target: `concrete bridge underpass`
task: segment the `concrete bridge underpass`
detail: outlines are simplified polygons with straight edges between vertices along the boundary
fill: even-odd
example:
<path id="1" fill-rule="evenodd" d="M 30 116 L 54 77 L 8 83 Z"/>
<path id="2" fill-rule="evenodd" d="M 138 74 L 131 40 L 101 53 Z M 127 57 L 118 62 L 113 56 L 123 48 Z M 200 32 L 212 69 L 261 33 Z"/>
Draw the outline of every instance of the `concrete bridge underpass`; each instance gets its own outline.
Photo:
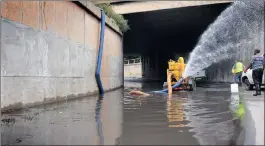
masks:
<path id="1" fill-rule="evenodd" d="M 167 61 L 170 59 L 176 59 L 180 56 L 184 56 L 187 62 L 189 54 L 193 49 L 195 47 L 200 36 L 225 8 L 229 6 L 232 3 L 222 3 L 218 4 L 215 4 L 196 6 L 168 9 L 144 12 L 133 13 L 129 14 L 125 14 L 124 16 L 128 21 L 131 29 L 125 33 L 124 38 L 124 56 L 132 54 L 138 54 L 142 56 L 142 70 L 144 78 L 165 80 L 166 76 Z M 227 72 L 231 70 L 229 66 Z"/>

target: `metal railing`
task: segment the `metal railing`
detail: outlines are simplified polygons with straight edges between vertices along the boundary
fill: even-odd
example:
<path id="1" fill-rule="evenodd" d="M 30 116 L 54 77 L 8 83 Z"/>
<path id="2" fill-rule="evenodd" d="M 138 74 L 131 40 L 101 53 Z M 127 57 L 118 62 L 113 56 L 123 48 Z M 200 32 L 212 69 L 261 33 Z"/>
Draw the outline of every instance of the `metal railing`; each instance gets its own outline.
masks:
<path id="1" fill-rule="evenodd" d="M 134 59 L 124 60 L 124 65 L 138 64 L 141 64 L 142 63 L 141 58 L 136 58 L 138 59 Z"/>

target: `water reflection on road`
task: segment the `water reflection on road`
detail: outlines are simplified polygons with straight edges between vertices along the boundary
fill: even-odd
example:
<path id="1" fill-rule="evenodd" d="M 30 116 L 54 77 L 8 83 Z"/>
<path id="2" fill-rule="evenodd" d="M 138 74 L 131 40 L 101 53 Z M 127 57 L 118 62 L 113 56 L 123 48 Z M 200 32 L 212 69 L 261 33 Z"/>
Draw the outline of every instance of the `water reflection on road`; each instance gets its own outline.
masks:
<path id="1" fill-rule="evenodd" d="M 197 144 L 204 145 L 215 145 L 213 144 L 229 145 L 234 144 L 238 134 L 236 132 L 240 131 L 240 127 L 238 123 L 238 118 L 235 117 L 231 109 L 231 98 L 229 85 L 220 84 L 218 85 L 207 85 L 197 88 L 196 92 L 177 92 L 170 96 L 161 95 L 155 94 L 149 97 L 140 98 L 131 96 L 127 93 L 131 90 L 136 87 L 137 83 L 130 87 L 125 87 L 124 100 L 124 106 L 123 111 L 124 115 L 122 141 L 123 144 L 147 144 L 154 145 L 158 144 L 193 145 Z M 145 91 L 158 90 L 162 83 L 153 83 L 152 82 L 140 84 L 139 88 L 141 88 Z M 130 84 L 124 84 L 127 85 L 132 85 L 132 81 Z"/>
<path id="2" fill-rule="evenodd" d="M 123 88 L 118 90 L 106 93 L 103 99 L 96 96 L 92 96 L 76 100 L 73 100 L 55 104 L 46 105 L 39 107 L 27 109 L 11 113 L 2 114 L 1 133 L 1 144 L 4 145 L 99 145 L 103 144 L 114 145 L 117 143 L 122 131 L 122 126 L 121 128 L 123 117 L 122 108 Z"/>
<path id="3" fill-rule="evenodd" d="M 100 140 L 99 144 L 102 145 L 104 145 L 104 138 L 102 130 L 102 126 L 101 115 L 101 110 L 103 97 L 99 97 L 99 98 L 96 105 L 95 116 L 96 121 L 98 129 L 98 135 Z"/>
<path id="4" fill-rule="evenodd" d="M 2 115 L 1 134 L 1 141 L 3 145 L 11 144 L 22 145 L 32 144 L 37 145 L 104 145 L 113 145 L 117 144 L 124 145 L 132 145 L 136 144 L 145 145 L 192 145 L 196 144 L 205 145 L 211 145 L 218 144 L 231 145 L 236 137 L 236 132 L 239 127 L 237 124 L 237 118 L 232 114 L 231 105 L 239 102 L 231 102 L 231 98 L 228 85 L 216 85 L 204 86 L 197 88 L 196 92 L 178 92 L 170 96 L 155 94 L 149 97 L 137 97 L 127 94 L 134 88 L 140 88 L 145 91 L 157 90 L 161 88 L 162 83 L 148 82 L 125 82 L 125 88 L 106 93 L 103 99 L 96 96 L 88 97 L 80 99 L 28 109 Z M 237 107 L 232 105 L 232 109 Z"/>

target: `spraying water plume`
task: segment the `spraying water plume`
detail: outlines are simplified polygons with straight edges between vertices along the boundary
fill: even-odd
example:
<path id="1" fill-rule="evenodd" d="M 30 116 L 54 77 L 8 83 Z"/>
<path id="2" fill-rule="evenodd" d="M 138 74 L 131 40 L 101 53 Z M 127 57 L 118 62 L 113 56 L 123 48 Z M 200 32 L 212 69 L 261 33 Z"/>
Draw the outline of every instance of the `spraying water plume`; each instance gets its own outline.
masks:
<path id="1" fill-rule="evenodd" d="M 190 55 L 186 68 L 183 75 L 184 78 L 194 75 L 197 72 L 208 67 L 213 64 L 233 57 L 240 49 L 249 49 L 253 50 L 257 48 L 264 51 L 264 1 L 238 1 L 235 2 L 225 10 L 221 14 L 216 20 L 213 24 L 211 24 L 201 37 L 197 45 Z M 249 46 L 255 46 L 255 48 L 249 48 Z"/>

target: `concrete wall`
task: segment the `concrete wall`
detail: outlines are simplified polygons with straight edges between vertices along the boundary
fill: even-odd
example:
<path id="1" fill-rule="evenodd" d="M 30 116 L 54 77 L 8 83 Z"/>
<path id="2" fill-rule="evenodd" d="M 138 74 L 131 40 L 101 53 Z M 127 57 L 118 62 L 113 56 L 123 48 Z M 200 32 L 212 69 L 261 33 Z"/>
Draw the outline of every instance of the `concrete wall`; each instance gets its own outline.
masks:
<path id="1" fill-rule="evenodd" d="M 76 3 L 64 1 L 1 1 L 1 28 L 2 32 L 1 55 L 1 107 L 2 111 L 11 108 L 17 108 L 34 104 L 39 104 L 93 94 L 98 92 L 95 76 L 95 69 L 97 62 L 100 28 L 100 19 L 96 17 L 101 11 L 87 1 L 86 9 L 79 7 Z M 123 74 L 123 60 L 122 37 L 119 31 L 114 31 L 117 27 L 109 23 L 105 30 L 105 37 L 101 76 L 105 91 L 123 86 L 123 80 L 121 77 Z M 88 9 L 93 9 L 94 12 L 89 13 Z M 107 18 L 106 22 L 110 22 L 110 18 Z"/>
<path id="2" fill-rule="evenodd" d="M 126 78 L 130 77 L 134 77 L 141 78 L 142 76 L 142 63 L 138 63 L 140 64 L 125 64 L 124 67 L 124 76 L 125 78 L 128 77 Z"/>
<path id="3" fill-rule="evenodd" d="M 231 71 L 236 59 L 242 60 L 243 64 L 246 66 L 249 64 L 254 53 L 255 48 L 260 48 L 256 46 L 255 47 L 255 43 L 254 43 L 246 47 L 251 49 L 249 49 L 241 48 L 235 55 L 235 56 L 230 59 L 222 61 L 216 64 L 211 65 L 210 67 L 206 69 L 206 75 L 209 81 L 218 82 L 234 82 L 234 80 L 233 75 Z M 264 51 L 264 49 L 262 46 L 261 48 L 261 53 L 265 52 Z M 264 39 L 264 36 L 263 37 Z"/>
<path id="4" fill-rule="evenodd" d="M 215 82 L 234 82 L 233 74 L 231 73 L 232 67 L 234 64 L 234 59 L 230 59 L 228 60 L 222 61 L 216 64 L 211 65 L 210 67 L 206 69 L 206 76 L 208 81 Z"/>

